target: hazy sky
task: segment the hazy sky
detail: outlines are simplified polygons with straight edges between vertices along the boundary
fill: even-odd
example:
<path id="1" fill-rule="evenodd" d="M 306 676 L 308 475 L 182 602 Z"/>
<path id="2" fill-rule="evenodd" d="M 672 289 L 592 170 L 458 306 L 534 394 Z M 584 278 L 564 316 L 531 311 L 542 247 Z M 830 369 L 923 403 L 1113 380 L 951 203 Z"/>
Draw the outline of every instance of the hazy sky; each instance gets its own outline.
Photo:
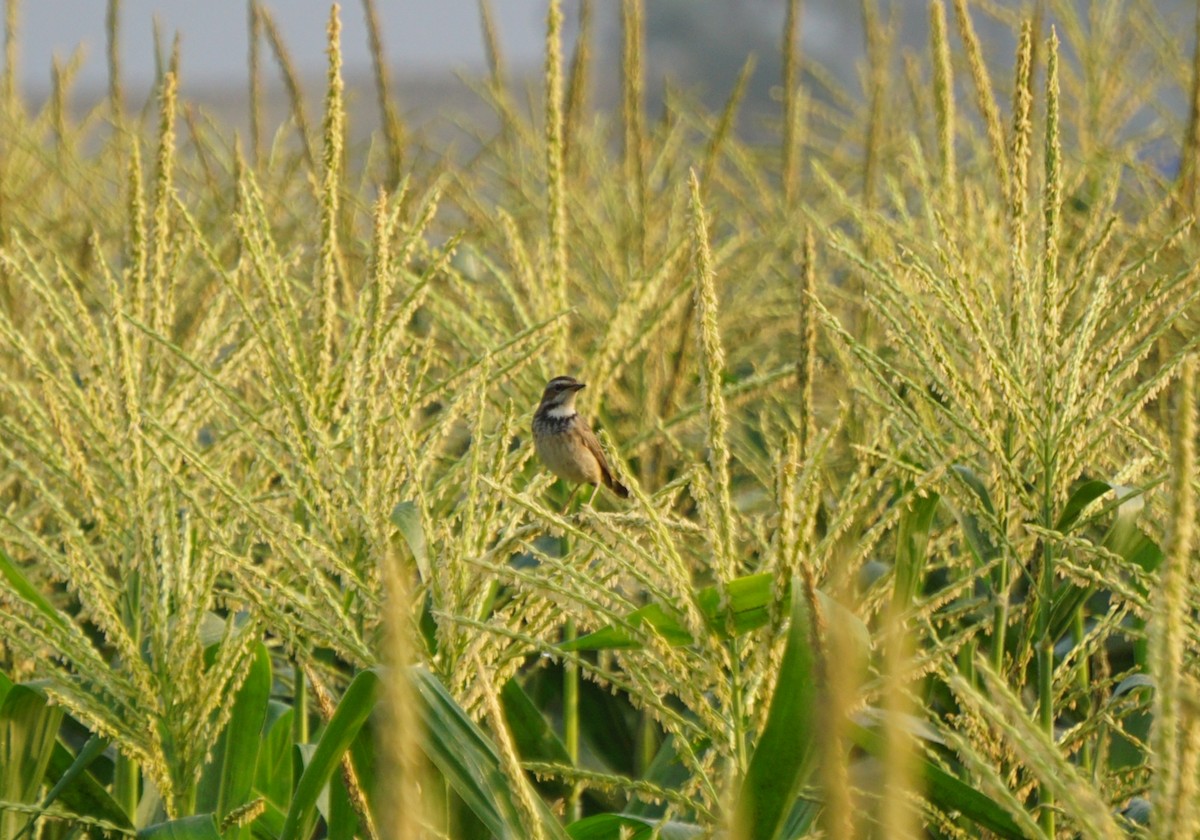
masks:
<path id="1" fill-rule="evenodd" d="M 247 0 L 123 0 L 121 7 L 121 48 L 124 78 L 136 88 L 149 84 L 154 76 L 153 20 L 157 16 L 167 45 L 177 30 L 182 36 L 182 79 L 190 85 L 238 84 L 246 80 L 247 32 Z M 457 68 L 472 70 L 485 66 L 476 0 L 377 0 L 387 55 L 395 66 L 444 72 Z M 52 55 L 67 59 L 77 45 L 83 45 L 84 61 L 78 80 L 85 89 L 106 86 L 105 4 L 104 0 L 25 0 L 21 4 L 19 26 L 22 83 L 26 90 L 37 93 L 48 88 Z M 296 62 L 304 74 L 322 72 L 329 0 L 277 0 L 267 3 Z M 496 0 L 492 6 L 505 49 L 513 63 L 540 61 L 546 0 Z M 361 2 L 350 0 L 342 4 L 344 59 L 347 74 L 369 73 L 370 63 Z"/>
<path id="2" fill-rule="evenodd" d="M 247 37 L 247 0 L 124 0 L 120 3 L 122 72 L 127 83 L 136 88 L 146 87 L 154 78 L 153 20 L 157 17 L 167 46 L 176 31 L 182 34 L 182 79 L 185 87 L 243 84 L 246 77 Z M 783 19 L 784 0 L 650 0 L 646 9 L 648 33 L 656 46 L 651 63 L 712 71 L 733 77 L 749 49 L 774 53 Z M 395 69 L 447 73 L 454 70 L 477 71 L 485 67 L 477 0 L 376 0 L 388 59 Z M 84 90 L 100 90 L 106 85 L 105 0 L 22 0 L 19 27 L 22 83 L 27 92 L 40 93 L 48 89 L 52 56 L 66 60 L 77 46 L 82 46 L 84 61 L 77 79 Z M 851 65 L 861 50 L 858 3 L 847 0 L 808 0 L 805 6 L 803 41 L 806 53 L 825 64 Z M 325 30 L 331 0 L 263 0 L 275 17 L 295 62 L 305 76 L 323 73 Z M 542 60 L 547 0 L 492 0 L 491 5 L 508 62 L 516 67 L 538 66 Z M 361 0 L 343 0 L 342 11 L 344 60 L 347 76 L 369 73 L 370 65 Z M 592 5 L 601 47 L 617 45 L 619 0 L 600 0 Z M 568 42 L 573 36 L 578 2 L 564 0 Z M 913 7 L 923 19 L 928 0 L 898 0 L 900 8 Z"/>
<path id="3" fill-rule="evenodd" d="M 667 73 L 686 86 L 697 84 L 721 100 L 749 52 L 755 52 L 759 66 L 751 91 L 777 83 L 784 0 L 646 0 L 647 66 L 650 77 Z M 155 75 L 153 21 L 157 17 L 167 48 L 176 31 L 182 34 L 182 84 L 189 91 L 245 86 L 248 48 L 247 0 L 121 0 L 122 72 L 133 92 L 146 92 Z M 397 74 L 450 75 L 455 70 L 474 75 L 485 67 L 477 0 L 376 0 L 388 62 Z M 52 55 L 64 60 L 80 45 L 85 58 L 74 90 L 97 95 L 106 85 L 105 42 L 106 0 L 21 0 L 19 29 L 21 83 L 34 97 L 48 90 Z M 864 47 L 858 0 L 805 0 L 802 45 L 804 54 L 853 86 Z M 292 56 L 306 81 L 324 73 L 325 30 L 331 0 L 262 0 L 274 15 Z M 532 69 L 541 65 L 547 0 L 490 0 L 508 63 L 516 69 Z M 342 2 L 343 50 L 346 77 L 362 79 L 371 71 L 361 0 Z M 593 2 L 600 55 L 598 79 L 613 75 L 619 56 L 618 0 Z M 924 50 L 929 0 L 891 0 L 878 5 L 897 14 L 902 44 Z M 990 58 L 1012 56 L 1012 33 L 977 9 L 974 16 Z M 579 0 L 563 0 L 569 49 Z M 1190 13 L 1168 16 L 1186 38 L 1193 32 Z M 1156 0 L 1161 10 L 1179 10 L 1185 0 Z M 265 53 L 267 80 L 277 79 L 273 60 Z M 997 0 L 1000 7 L 1020 7 L 1025 0 Z"/>

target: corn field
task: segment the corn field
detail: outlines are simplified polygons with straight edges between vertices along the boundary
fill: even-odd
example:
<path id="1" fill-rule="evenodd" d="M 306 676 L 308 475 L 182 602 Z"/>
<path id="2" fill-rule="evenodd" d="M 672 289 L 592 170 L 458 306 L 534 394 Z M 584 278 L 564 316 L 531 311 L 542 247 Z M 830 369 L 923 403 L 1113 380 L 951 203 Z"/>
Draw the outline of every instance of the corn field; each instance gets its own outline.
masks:
<path id="1" fill-rule="evenodd" d="M 705 109 L 682 81 L 648 104 L 643 0 L 622 0 L 620 68 L 598 64 L 589 2 L 547 1 L 545 67 L 526 89 L 507 67 L 486 1 L 479 6 L 491 72 L 476 85 L 495 118 L 469 154 L 447 150 L 405 122 L 369 0 L 379 130 L 350 141 L 338 7 L 329 13 L 327 84 L 316 116 L 268 6 L 249 0 L 248 134 L 222 124 L 180 97 L 180 50 L 165 51 L 152 98 L 135 103 L 120 75 L 118 1 L 109 0 L 109 93 L 81 116 L 70 109 L 71 66 L 55 65 L 53 95 L 34 110 L 15 85 L 21 8 L 9 0 L 0 138 L 0 840 L 135 836 L 152 840 L 806 838 L 1182 838 L 1200 835 L 1200 550 L 1195 536 L 1200 288 L 1200 56 L 1191 27 L 1146 0 L 929 1 L 929 44 L 902 51 L 887 11 L 866 0 L 861 96 L 801 54 L 802 2 L 788 0 L 775 108 L 753 140 L 738 130 L 750 64 L 721 109 Z M 631 498 L 573 493 L 536 460 L 529 425 L 545 382 L 562 373 L 588 383 L 579 401 Z M 271 123 L 261 91 L 270 73 L 290 92 L 286 119 Z M 1016 53 L 1002 56 L 978 34 L 983 23 L 1010 28 Z M 593 104 L 599 73 L 620 74 L 619 107 Z M 580 37 L 564 49 L 564 16 L 579 14 Z"/>

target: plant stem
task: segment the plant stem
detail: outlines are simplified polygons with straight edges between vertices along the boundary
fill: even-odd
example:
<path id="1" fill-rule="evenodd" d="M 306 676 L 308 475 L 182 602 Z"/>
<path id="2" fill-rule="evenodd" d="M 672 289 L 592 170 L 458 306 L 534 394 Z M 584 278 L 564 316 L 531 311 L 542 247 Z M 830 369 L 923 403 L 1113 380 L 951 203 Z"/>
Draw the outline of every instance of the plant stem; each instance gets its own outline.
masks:
<path id="1" fill-rule="evenodd" d="M 118 753 L 113 784 L 114 796 L 132 822 L 136 821 L 136 814 L 140 796 L 139 786 L 140 778 L 140 768 L 137 761 L 118 749 Z M 130 572 L 126 590 L 125 619 L 131 638 L 139 650 L 142 645 L 142 592 L 140 572 L 136 568 Z"/>
<path id="2" fill-rule="evenodd" d="M 578 768 L 579 760 L 579 667 L 573 662 L 568 661 L 564 663 L 563 686 L 563 715 L 564 743 L 572 765 Z M 568 818 L 573 822 L 582 818 L 582 807 L 579 785 L 573 784 L 571 790 L 568 803 Z M 569 619 L 564 632 L 564 641 L 570 642 L 576 638 L 577 633 L 574 619 Z"/>
<path id="3" fill-rule="evenodd" d="M 298 660 L 293 659 L 293 742 L 303 744 L 308 742 L 309 737 L 308 714 L 308 699 L 307 688 L 303 670 Z"/>
<path id="4" fill-rule="evenodd" d="M 1053 645 L 1047 637 L 1043 637 L 1038 645 L 1037 657 L 1038 669 L 1040 722 L 1053 742 L 1054 720 L 1052 688 Z M 1040 790 L 1041 822 L 1047 836 L 1053 837 L 1055 830 L 1055 814 L 1053 809 L 1054 799 L 1053 794 L 1044 784 Z"/>
<path id="5" fill-rule="evenodd" d="M 122 753 L 118 753 L 114 774 L 113 789 L 114 797 L 130 819 L 131 823 L 135 821 L 139 795 L 138 789 L 139 769 L 137 762 Z"/>
<path id="6" fill-rule="evenodd" d="M 1092 700 L 1090 692 L 1090 659 L 1085 656 L 1081 658 L 1077 681 L 1080 693 L 1079 712 L 1084 715 L 1086 719 L 1092 719 Z M 1085 636 L 1084 610 L 1081 605 L 1075 612 L 1073 624 L 1073 639 L 1077 646 L 1082 644 Z M 1093 739 L 1088 739 L 1083 742 L 1081 749 L 1081 766 L 1090 772 L 1095 770 L 1094 763 Z"/>
<path id="7" fill-rule="evenodd" d="M 1037 670 L 1040 722 L 1051 743 L 1055 741 L 1053 695 L 1053 640 L 1050 635 L 1050 626 L 1054 589 L 1054 550 L 1048 539 L 1043 538 L 1037 614 Z M 1053 481 L 1055 458 L 1051 446 L 1047 444 L 1043 453 L 1042 501 L 1041 520 L 1042 526 L 1048 530 L 1053 528 L 1054 522 L 1052 507 Z M 1053 837 L 1055 832 L 1054 796 L 1044 784 L 1040 789 L 1041 818 L 1042 826 L 1048 836 Z"/>
<path id="8" fill-rule="evenodd" d="M 976 654 L 977 647 L 976 640 L 972 639 L 968 643 L 964 645 L 958 656 L 958 664 L 959 672 L 972 686 L 977 685 L 975 670 L 975 663 L 974 658 Z"/>
<path id="9" fill-rule="evenodd" d="M 572 767 L 579 767 L 579 668 L 573 661 L 564 661 L 563 680 L 563 739 Z M 578 784 L 573 783 L 568 800 L 567 813 L 572 823 L 582 818 L 581 790 Z M 567 621 L 564 631 L 564 641 L 569 642 L 574 640 L 577 635 L 576 621 L 572 618 Z M 564 558 L 569 554 L 570 542 L 566 535 L 560 540 L 560 553 Z"/>
<path id="10" fill-rule="evenodd" d="M 996 589 L 997 595 L 993 613 L 992 666 L 998 673 L 1002 673 L 1008 612 L 1009 559 L 1006 551 L 998 570 L 998 578 L 996 582 Z"/>
<path id="11" fill-rule="evenodd" d="M 996 573 L 995 585 L 996 601 L 993 618 L 992 657 L 992 666 L 997 673 L 1003 673 L 1003 665 L 1007 634 L 1007 627 L 1011 565 L 1011 556 L 1006 533 L 999 539 L 1002 557 Z M 1005 433 L 1005 458 L 1012 462 L 1014 443 L 1014 424 L 1011 415 L 1006 422 Z M 1006 522 L 1011 503 L 1005 491 L 1000 509 L 1003 513 Z"/>
<path id="12" fill-rule="evenodd" d="M 648 710 L 642 710 L 638 747 L 638 762 L 636 769 L 639 778 L 644 778 L 656 755 L 658 746 L 657 741 L 657 734 L 654 719 Z"/>
<path id="13" fill-rule="evenodd" d="M 742 680 L 740 670 L 740 647 L 736 636 L 731 636 L 728 647 L 731 673 L 732 738 L 738 778 L 743 777 L 748 768 L 748 763 L 742 689 Z"/>

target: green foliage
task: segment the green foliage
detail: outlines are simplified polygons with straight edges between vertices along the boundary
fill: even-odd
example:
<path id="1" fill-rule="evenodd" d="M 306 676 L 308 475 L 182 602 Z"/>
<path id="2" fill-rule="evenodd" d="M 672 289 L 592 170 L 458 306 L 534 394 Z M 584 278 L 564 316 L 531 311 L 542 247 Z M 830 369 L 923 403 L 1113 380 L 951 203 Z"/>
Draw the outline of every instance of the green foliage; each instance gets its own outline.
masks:
<path id="1" fill-rule="evenodd" d="M 498 751 L 486 735 L 454 701 L 434 676 L 418 669 L 413 676 L 425 732 L 423 748 L 429 759 L 461 799 L 493 836 L 502 837 L 545 832 L 547 837 L 559 837 L 563 832 L 547 808 L 542 804 L 535 818 L 538 822 L 537 830 L 526 825 L 517 796 L 510 786 Z M 536 751 L 530 750 L 530 758 L 539 757 Z"/>
<path id="2" fill-rule="evenodd" d="M 791 589 L 791 605 L 788 637 L 767 716 L 740 790 L 737 795 L 737 829 L 743 837 L 767 840 L 779 837 L 811 767 L 817 735 L 816 729 L 819 676 L 812 620 L 806 605 L 806 597 L 799 579 L 793 579 Z"/>
<path id="3" fill-rule="evenodd" d="M 203 814 L 156 824 L 138 832 L 137 837 L 141 840 L 217 840 L 222 836 L 218 831 L 212 814 Z"/>
<path id="4" fill-rule="evenodd" d="M 57 731 L 62 717 L 62 711 L 48 706 L 45 696 L 30 686 L 9 683 L 4 685 L 0 702 L 0 799 L 8 803 L 34 804 L 51 756 Z M 0 835 L 13 837 L 25 830 L 30 818 L 28 814 L 6 810 L 0 812 Z"/>
<path id="5" fill-rule="evenodd" d="M 317 799 L 360 729 L 374 708 L 378 679 L 373 671 L 362 671 L 349 685 L 343 698 L 316 745 L 316 749 L 309 758 L 298 782 L 282 829 L 279 834 L 280 840 L 310 836 L 315 822 Z"/>
<path id="6" fill-rule="evenodd" d="M 232 813 L 250 803 L 253 797 L 253 786 L 268 709 L 272 678 L 270 658 L 265 646 L 259 645 L 247 674 L 233 700 L 233 710 L 225 729 L 220 735 L 198 783 L 195 809 L 202 813 L 214 813 L 219 820 L 224 820 Z M 248 826 L 240 832 L 243 840 L 249 836 Z"/>
<path id="7" fill-rule="evenodd" d="M 160 83 L 141 114 L 126 112 L 111 4 L 109 97 L 80 120 L 67 107 L 69 72 L 40 111 L 18 99 L 12 75 L 17 3 L 9 3 L 8 75 L 0 121 L 0 643 L 0 837 L 255 837 L 738 837 L 1197 836 L 1200 825 L 1200 630 L 1195 613 L 1196 280 L 1200 105 L 1186 115 L 1146 104 L 1200 98 L 1200 57 L 1189 67 L 1173 23 L 1149 3 L 1042 3 L 1034 13 L 931 2 L 929 59 L 892 53 L 893 32 L 868 2 L 865 102 L 844 91 L 798 52 L 801 3 L 788 2 L 779 120 L 742 135 L 751 63 L 715 114 L 669 86 L 657 120 L 647 115 L 642 1 L 624 0 L 620 113 L 590 112 L 591 35 L 563 55 L 564 9 L 549 3 L 541 107 L 530 115 L 511 86 L 486 2 L 480 7 L 491 72 L 478 86 L 498 129 L 473 126 L 467 155 L 399 123 L 372 3 L 366 3 L 383 135 L 361 144 L 349 130 L 335 8 L 322 119 L 316 123 L 270 11 L 251 2 L 251 148 L 244 158 L 231 131 L 179 98 L 179 54 L 163 57 Z M 632 497 L 573 507 L 531 455 L 528 418 L 546 379 L 566 372 L 589 384 L 581 400 Z M 1015 74 L 987 64 L 977 19 L 985 13 L 1013 26 Z M 261 100 L 261 43 L 276 57 L 291 104 L 276 132 Z M 1179 150 L 1179 178 L 1162 166 L 1161 149 Z"/>

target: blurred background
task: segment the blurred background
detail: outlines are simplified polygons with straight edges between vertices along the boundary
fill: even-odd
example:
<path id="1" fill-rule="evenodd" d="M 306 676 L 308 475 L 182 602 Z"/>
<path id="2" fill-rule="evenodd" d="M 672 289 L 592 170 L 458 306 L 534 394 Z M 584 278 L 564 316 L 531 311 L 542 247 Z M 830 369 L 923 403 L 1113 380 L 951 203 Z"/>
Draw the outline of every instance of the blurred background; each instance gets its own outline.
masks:
<path id="1" fill-rule="evenodd" d="M 784 0 L 650 0 L 646 5 L 647 60 L 650 79 L 669 76 L 690 92 L 716 104 L 725 99 L 749 53 L 757 58 L 746 104 L 766 104 L 780 75 L 778 45 L 784 19 Z M 187 98 L 224 110 L 235 120 L 247 85 L 248 0 L 124 0 L 119 5 L 122 74 L 135 104 L 150 91 L 156 73 L 155 44 L 166 53 L 177 32 L 182 40 L 182 84 Z M 419 122 L 450 107 L 470 108 L 474 97 L 459 78 L 480 77 L 486 69 L 478 0 L 380 0 L 377 5 L 385 47 L 406 119 Z M 52 61 L 78 62 L 73 106 L 81 108 L 103 97 L 106 84 L 105 3 L 98 0 L 42 0 L 21 3 L 19 26 L 21 86 L 34 104 L 50 91 Z M 861 3 L 844 0 L 808 0 L 804 4 L 801 44 L 806 57 L 852 90 L 858 86 L 856 70 L 864 51 Z M 302 77 L 315 91 L 323 88 L 325 36 L 330 0 L 282 0 L 263 4 L 272 14 Z M 546 0 L 495 0 L 492 11 L 512 77 L 537 76 L 542 62 Z M 592 3 L 597 52 L 597 103 L 610 105 L 619 84 L 619 1 Z M 342 11 L 345 74 L 349 87 L 369 87 L 371 68 L 363 6 L 356 0 L 345 0 Z M 922 44 L 926 30 L 928 0 L 897 0 L 877 4 L 883 20 L 893 20 L 901 43 Z M 998 55 L 1012 53 L 1009 26 L 997 20 L 1019 11 L 1023 2 L 972 4 L 982 14 L 978 24 L 990 49 Z M 564 2 L 569 49 L 578 27 L 579 0 Z M 283 93 L 264 49 L 269 93 Z"/>
<path id="2" fill-rule="evenodd" d="M 646 0 L 647 104 L 653 116 L 665 80 L 716 110 L 726 99 L 749 56 L 755 68 L 739 115 L 743 135 L 777 115 L 781 36 L 786 0 Z M 249 0 L 122 0 L 118 5 L 121 72 L 128 108 L 140 108 L 150 95 L 160 56 L 168 54 L 175 36 L 180 37 L 182 87 L 185 98 L 225 125 L 243 129 L 248 122 Z M 487 130 L 495 115 L 470 86 L 487 72 L 479 0 L 376 0 L 399 115 L 410 128 L 427 128 L 436 119 L 435 143 L 465 138 L 457 127 Z M 77 116 L 104 98 L 107 84 L 105 20 L 109 4 L 99 0 L 24 0 L 18 22 L 20 88 L 35 108 L 50 94 L 55 60 L 72 75 L 70 106 Z M 929 0 L 804 0 L 801 31 L 803 61 L 822 74 L 813 94 L 826 99 L 834 87 L 859 96 L 865 55 L 863 8 L 873 9 L 901 49 L 923 53 L 927 42 Z M 331 0 L 266 0 L 260 4 L 269 11 L 292 58 L 307 96 L 315 102 L 324 89 L 326 24 Z M 546 0 L 492 0 L 490 5 L 512 84 L 519 88 L 537 84 L 543 59 Z M 347 0 L 342 5 L 344 76 L 347 85 L 351 137 L 362 139 L 378 126 L 363 2 Z M 602 109 L 616 106 L 620 88 L 620 1 L 592 2 L 593 45 L 592 103 Z M 1017 21 L 1033 4 L 1027 0 L 971 0 L 972 16 L 1001 90 L 1007 87 Z M 1189 51 L 1194 31 L 1194 3 L 1181 0 L 1143 0 L 1158 10 Z M 269 117 L 287 117 L 286 92 L 272 51 L 263 42 L 261 56 Z M 579 26 L 580 0 L 565 0 L 566 32 L 565 54 L 569 57 Z M 1076 0 L 1085 26 L 1090 9 L 1103 7 L 1103 0 Z M 1174 111 L 1184 107 L 1184 98 L 1168 92 L 1159 106 Z"/>

